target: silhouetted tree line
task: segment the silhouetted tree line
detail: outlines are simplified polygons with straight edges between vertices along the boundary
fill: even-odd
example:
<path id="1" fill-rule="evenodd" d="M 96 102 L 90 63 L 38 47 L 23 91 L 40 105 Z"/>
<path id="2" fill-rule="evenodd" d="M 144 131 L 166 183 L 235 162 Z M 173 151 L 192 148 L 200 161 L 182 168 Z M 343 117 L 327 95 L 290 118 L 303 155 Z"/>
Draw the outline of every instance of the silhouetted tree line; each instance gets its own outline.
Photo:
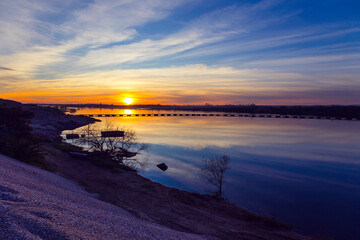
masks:
<path id="1" fill-rule="evenodd" d="M 33 112 L 25 111 L 20 107 L 7 107 L 6 104 L 0 104 L 0 153 L 14 158 L 30 164 L 37 165 L 43 167 L 41 164 L 43 157 L 40 152 L 38 146 L 38 142 L 36 138 L 32 135 L 32 129 L 29 124 L 33 116 Z"/>

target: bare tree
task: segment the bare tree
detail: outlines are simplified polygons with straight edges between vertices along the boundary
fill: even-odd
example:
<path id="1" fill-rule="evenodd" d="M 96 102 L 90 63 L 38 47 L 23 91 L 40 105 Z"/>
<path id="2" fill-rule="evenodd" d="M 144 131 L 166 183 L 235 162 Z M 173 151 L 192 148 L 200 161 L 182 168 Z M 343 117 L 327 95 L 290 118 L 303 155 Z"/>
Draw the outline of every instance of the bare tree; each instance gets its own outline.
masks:
<path id="1" fill-rule="evenodd" d="M 230 164 L 230 159 L 228 155 L 223 155 L 219 157 L 217 156 L 213 158 L 206 159 L 205 157 L 203 160 L 203 165 L 201 171 L 203 177 L 211 184 L 217 188 L 216 192 L 215 193 L 218 198 L 222 198 L 223 196 L 223 191 L 224 175 L 226 171 L 230 169 L 229 162 Z"/>
<path id="2" fill-rule="evenodd" d="M 130 129 L 113 127 L 110 123 L 106 123 L 101 128 L 94 124 L 93 125 L 89 125 L 85 128 L 84 128 L 82 133 L 83 137 L 79 139 L 79 143 L 84 146 L 88 151 L 98 153 L 103 160 L 111 160 L 116 161 L 120 164 L 125 165 L 132 168 L 142 170 L 146 167 L 147 163 L 144 159 L 141 160 L 137 157 L 145 150 L 149 147 L 146 144 L 138 142 L 138 139 L 134 130 Z M 121 131 L 125 134 L 119 136 L 105 137 L 100 134 L 104 131 Z"/>

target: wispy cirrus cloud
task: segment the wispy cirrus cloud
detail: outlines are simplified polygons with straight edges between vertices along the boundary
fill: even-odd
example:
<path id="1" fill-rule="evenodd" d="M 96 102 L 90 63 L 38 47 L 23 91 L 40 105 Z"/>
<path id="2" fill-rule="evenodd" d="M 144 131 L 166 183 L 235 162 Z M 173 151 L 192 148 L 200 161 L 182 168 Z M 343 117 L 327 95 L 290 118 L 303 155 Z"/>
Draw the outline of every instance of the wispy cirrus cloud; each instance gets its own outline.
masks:
<path id="1" fill-rule="evenodd" d="M 73 11 L 65 5 L 59 6 L 53 6 L 49 3 L 43 5 L 41 1 L 32 1 L 24 6 L 17 2 L 3 2 L 1 6 L 7 14 L 2 16 L 0 24 L 2 30 L 1 49 L 0 53 L 3 53 L 1 63 L 7 62 L 11 65 L 17 66 L 21 69 L 30 73 L 35 71 L 41 67 L 55 62 L 68 61 L 74 61 L 74 56 L 80 53 L 75 49 L 83 48 L 85 51 L 108 44 L 117 43 L 127 40 L 131 40 L 137 33 L 135 28 L 153 21 L 156 21 L 165 17 L 170 14 L 170 10 L 186 2 L 186 0 L 181 0 L 172 2 L 161 0 L 155 1 L 96 1 L 78 10 Z M 68 16 L 61 21 L 57 22 L 44 22 L 38 18 L 49 11 L 59 13 L 59 7 L 66 8 L 61 10 L 65 12 Z M 36 61 L 29 61 L 29 56 L 33 56 Z M 38 27 L 42 25 L 45 30 Z"/>
<path id="2" fill-rule="evenodd" d="M 176 54 L 205 45 L 218 42 L 247 32 L 254 28 L 258 28 L 268 24 L 273 19 L 265 18 L 253 23 L 250 20 L 255 16 L 259 16 L 264 11 L 273 6 L 278 1 L 263 1 L 258 4 L 241 7 L 235 5 L 211 12 L 191 21 L 184 27 L 178 31 L 170 35 L 158 40 L 146 39 L 133 43 L 116 45 L 108 48 L 91 50 L 78 62 L 82 65 L 88 65 L 92 67 L 96 67 L 110 65 L 117 65 L 125 63 L 134 63 L 152 60 L 157 58 Z"/>
<path id="3" fill-rule="evenodd" d="M 264 57 L 264 51 L 269 50 L 276 49 L 278 55 L 285 51 L 286 55 L 289 51 L 294 52 L 294 46 L 304 43 L 311 43 L 320 40 L 325 40 L 337 37 L 343 37 L 349 34 L 360 32 L 360 28 L 350 28 L 343 30 L 339 30 L 330 24 L 329 26 L 314 26 L 310 28 L 276 32 L 276 36 L 259 36 L 256 38 L 243 38 L 240 42 L 238 39 L 226 42 L 221 42 L 197 48 L 175 57 L 177 58 L 175 59 L 197 57 L 202 57 L 238 53 L 241 57 L 241 54 L 245 54 L 249 55 L 253 52 L 263 51 L 261 53 Z M 325 50 L 340 51 L 344 50 L 344 47 L 353 46 L 359 47 L 359 44 L 351 42 L 349 43 L 335 44 L 319 46 L 302 49 L 299 52 L 298 48 L 296 54 L 306 53 L 309 49 L 313 54 L 316 50 L 318 54 L 323 55 Z M 290 49 L 281 50 L 279 47 L 289 47 Z M 323 50 L 323 53 L 318 51 Z M 324 27 L 326 30 L 324 33 Z"/>
<path id="4" fill-rule="evenodd" d="M 360 61 L 360 53 L 357 53 L 353 54 L 343 54 L 331 55 L 315 56 L 303 57 L 283 58 L 275 59 L 260 61 L 256 61 L 248 63 L 247 65 L 251 66 L 252 65 L 260 66 L 268 68 L 270 67 L 281 66 L 290 66 L 288 65 L 299 66 L 310 65 L 324 63 L 336 62 L 354 60 Z"/>
<path id="5" fill-rule="evenodd" d="M 14 69 L 3 67 L 0 66 L 0 70 L 13 71 L 14 71 Z"/>
<path id="6" fill-rule="evenodd" d="M 123 1 L 97 0 L 90 4 L 85 8 L 73 12 L 71 20 L 60 26 L 60 30 L 64 32 L 64 34 L 70 34 L 74 37 L 64 44 L 67 44 L 74 47 L 81 46 L 89 46 L 90 49 L 112 43 L 117 43 L 131 39 L 137 35 L 137 32 L 135 28 L 151 22 L 160 20 L 168 16 L 174 8 L 189 1 L 188 0 L 170 1 L 159 0 L 153 1 L 148 0 L 142 1 Z"/>

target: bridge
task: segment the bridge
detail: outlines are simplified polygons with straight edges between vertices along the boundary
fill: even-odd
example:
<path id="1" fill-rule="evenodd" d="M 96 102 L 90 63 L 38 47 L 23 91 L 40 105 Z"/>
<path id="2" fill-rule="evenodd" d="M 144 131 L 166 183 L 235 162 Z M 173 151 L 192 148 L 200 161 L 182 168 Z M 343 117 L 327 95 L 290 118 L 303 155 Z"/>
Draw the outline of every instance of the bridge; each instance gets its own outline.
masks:
<path id="1" fill-rule="evenodd" d="M 356 118 L 351 118 L 329 117 L 312 116 L 294 115 L 289 115 L 267 114 L 214 114 L 184 113 L 180 113 L 162 114 L 159 113 L 155 114 L 72 114 L 74 115 L 92 117 L 231 117 L 260 118 L 278 118 L 287 119 L 291 118 L 296 119 L 317 119 L 338 120 L 342 120 L 359 121 L 360 119 Z"/>

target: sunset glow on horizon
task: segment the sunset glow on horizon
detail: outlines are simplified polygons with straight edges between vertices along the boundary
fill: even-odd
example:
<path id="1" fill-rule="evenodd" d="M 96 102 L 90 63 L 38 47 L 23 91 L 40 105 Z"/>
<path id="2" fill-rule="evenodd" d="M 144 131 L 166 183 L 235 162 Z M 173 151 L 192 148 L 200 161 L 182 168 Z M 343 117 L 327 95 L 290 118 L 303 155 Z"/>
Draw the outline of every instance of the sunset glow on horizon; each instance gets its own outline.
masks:
<path id="1" fill-rule="evenodd" d="M 282 0 L 230 1 L 177 0 L 141 1 L 46 1 L 42 0 L 26 1 L 15 0 L 0 2 L 0 84 L 0 98 L 15 100 L 26 103 L 89 103 L 124 104 L 123 99 L 129 97 L 136 99 L 136 104 L 250 104 L 269 105 L 360 104 L 360 43 L 360 16 L 355 9 L 360 9 L 359 1 L 286 1 Z"/>

